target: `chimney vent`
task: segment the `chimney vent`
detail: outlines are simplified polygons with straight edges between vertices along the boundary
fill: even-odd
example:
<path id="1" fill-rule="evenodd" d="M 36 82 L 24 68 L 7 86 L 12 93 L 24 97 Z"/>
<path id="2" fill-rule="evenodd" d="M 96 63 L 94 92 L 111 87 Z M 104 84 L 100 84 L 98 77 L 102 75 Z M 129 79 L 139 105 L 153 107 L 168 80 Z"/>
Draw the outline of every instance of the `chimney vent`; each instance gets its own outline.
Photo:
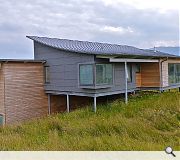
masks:
<path id="1" fill-rule="evenodd" d="M 154 52 L 157 52 L 155 45 L 154 47 Z"/>

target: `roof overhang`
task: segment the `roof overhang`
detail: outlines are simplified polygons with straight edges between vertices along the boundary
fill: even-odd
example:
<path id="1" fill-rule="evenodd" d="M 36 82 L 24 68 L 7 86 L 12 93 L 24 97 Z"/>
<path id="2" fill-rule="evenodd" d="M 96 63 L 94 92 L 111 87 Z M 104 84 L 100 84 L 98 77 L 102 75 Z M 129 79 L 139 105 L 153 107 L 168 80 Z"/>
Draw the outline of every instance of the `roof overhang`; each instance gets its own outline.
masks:
<path id="1" fill-rule="evenodd" d="M 141 61 L 141 63 L 146 62 L 151 62 L 156 63 L 160 61 L 157 59 L 136 59 L 122 58 L 109 58 L 109 61 L 112 62 L 131 62 L 138 63 L 136 62 L 140 63 Z"/>

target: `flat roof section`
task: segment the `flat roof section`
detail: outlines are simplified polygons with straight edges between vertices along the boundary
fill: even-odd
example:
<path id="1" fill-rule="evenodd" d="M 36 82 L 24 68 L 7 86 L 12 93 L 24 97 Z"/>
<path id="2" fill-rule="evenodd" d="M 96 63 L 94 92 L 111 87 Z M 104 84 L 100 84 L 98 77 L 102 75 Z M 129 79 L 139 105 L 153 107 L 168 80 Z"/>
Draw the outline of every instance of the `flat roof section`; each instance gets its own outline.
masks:
<path id="1" fill-rule="evenodd" d="M 0 64 L 2 62 L 3 64 L 3 62 L 7 63 L 10 62 L 23 63 L 46 63 L 46 61 L 44 60 L 40 60 L 26 59 L 0 59 Z"/>

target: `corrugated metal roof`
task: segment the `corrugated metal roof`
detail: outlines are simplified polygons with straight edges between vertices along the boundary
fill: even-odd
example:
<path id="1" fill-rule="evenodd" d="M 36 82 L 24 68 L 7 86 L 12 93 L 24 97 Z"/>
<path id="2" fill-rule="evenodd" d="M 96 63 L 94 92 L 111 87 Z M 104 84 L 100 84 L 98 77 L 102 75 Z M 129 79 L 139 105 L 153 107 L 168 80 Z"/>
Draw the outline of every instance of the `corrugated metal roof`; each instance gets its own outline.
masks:
<path id="1" fill-rule="evenodd" d="M 140 56 L 159 57 L 180 57 L 178 56 L 177 56 L 161 52 L 157 51 L 155 52 L 151 50 L 140 49 L 132 46 L 122 45 L 112 44 L 95 42 L 81 41 L 75 40 L 61 39 L 44 37 L 32 36 L 28 36 L 26 37 L 37 42 L 54 48 L 68 51 L 72 52 L 81 53 L 93 54 L 100 55 L 131 55 Z"/>

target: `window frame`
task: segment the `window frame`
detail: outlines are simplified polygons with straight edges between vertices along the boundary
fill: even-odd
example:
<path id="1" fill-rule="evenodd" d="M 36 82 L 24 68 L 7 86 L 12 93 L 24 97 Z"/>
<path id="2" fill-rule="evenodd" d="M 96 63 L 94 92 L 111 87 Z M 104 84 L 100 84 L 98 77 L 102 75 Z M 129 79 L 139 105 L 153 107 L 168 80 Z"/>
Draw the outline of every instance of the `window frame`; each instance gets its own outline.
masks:
<path id="1" fill-rule="evenodd" d="M 177 71 L 177 67 L 180 66 L 180 63 L 168 63 L 168 81 L 169 85 L 178 84 L 180 84 L 180 79 L 178 82 L 177 80 L 178 75 L 177 77 L 178 74 Z M 173 76 L 172 74 L 173 78 L 173 82 L 174 83 L 170 82 L 170 65 L 174 66 L 173 67 Z M 180 73 L 179 72 L 179 74 L 180 74 Z"/>
<path id="2" fill-rule="evenodd" d="M 4 126 L 5 122 L 5 114 L 1 113 L 0 112 L 0 116 L 2 116 L 2 124 L 0 124 L 0 126 Z"/>
<path id="3" fill-rule="evenodd" d="M 44 82 L 45 82 L 45 84 L 49 84 L 50 83 L 50 66 L 44 66 Z M 47 74 L 47 73 L 49 73 Z M 47 70 L 48 69 L 48 70 Z M 47 72 L 48 71 L 48 72 Z M 48 75 L 48 76 L 47 76 Z"/>
<path id="4" fill-rule="evenodd" d="M 176 63 L 175 66 L 175 78 L 176 84 L 180 84 L 180 72 L 178 72 L 178 67 L 180 67 L 180 63 Z"/>
<path id="5" fill-rule="evenodd" d="M 113 86 L 114 82 L 114 65 L 111 63 L 97 63 L 91 62 L 93 63 L 89 62 L 91 63 L 79 63 L 78 66 L 78 86 L 81 88 L 104 88 Z M 97 65 L 100 64 L 111 64 L 112 66 L 112 84 L 98 84 L 97 86 L 96 81 L 96 65 Z M 84 85 L 80 83 L 80 66 L 82 65 L 92 65 L 93 67 L 93 84 L 89 85 Z"/>
<path id="6" fill-rule="evenodd" d="M 86 86 L 86 87 L 90 86 L 88 87 L 94 86 L 95 82 L 94 73 L 95 68 L 94 70 L 95 66 L 93 63 L 82 63 L 78 65 L 78 83 L 80 87 Z M 80 75 L 80 67 L 83 65 L 92 65 L 92 71 L 93 83 L 91 84 L 81 84 Z"/>
<path id="7" fill-rule="evenodd" d="M 95 69 L 95 85 L 98 86 L 112 86 L 114 82 L 114 73 L 113 64 L 109 63 L 98 63 L 94 66 L 96 66 Z M 97 65 L 111 65 L 112 67 L 112 73 L 111 71 L 112 75 L 112 82 L 110 83 L 105 83 L 97 84 L 97 72 L 96 68 L 97 70 Z"/>
<path id="8" fill-rule="evenodd" d="M 128 73 L 128 67 L 130 67 L 130 79 L 127 78 L 127 82 L 130 83 L 132 83 L 133 79 L 133 74 L 132 76 L 133 71 L 132 73 L 133 68 L 132 64 L 127 64 L 127 75 Z"/>

